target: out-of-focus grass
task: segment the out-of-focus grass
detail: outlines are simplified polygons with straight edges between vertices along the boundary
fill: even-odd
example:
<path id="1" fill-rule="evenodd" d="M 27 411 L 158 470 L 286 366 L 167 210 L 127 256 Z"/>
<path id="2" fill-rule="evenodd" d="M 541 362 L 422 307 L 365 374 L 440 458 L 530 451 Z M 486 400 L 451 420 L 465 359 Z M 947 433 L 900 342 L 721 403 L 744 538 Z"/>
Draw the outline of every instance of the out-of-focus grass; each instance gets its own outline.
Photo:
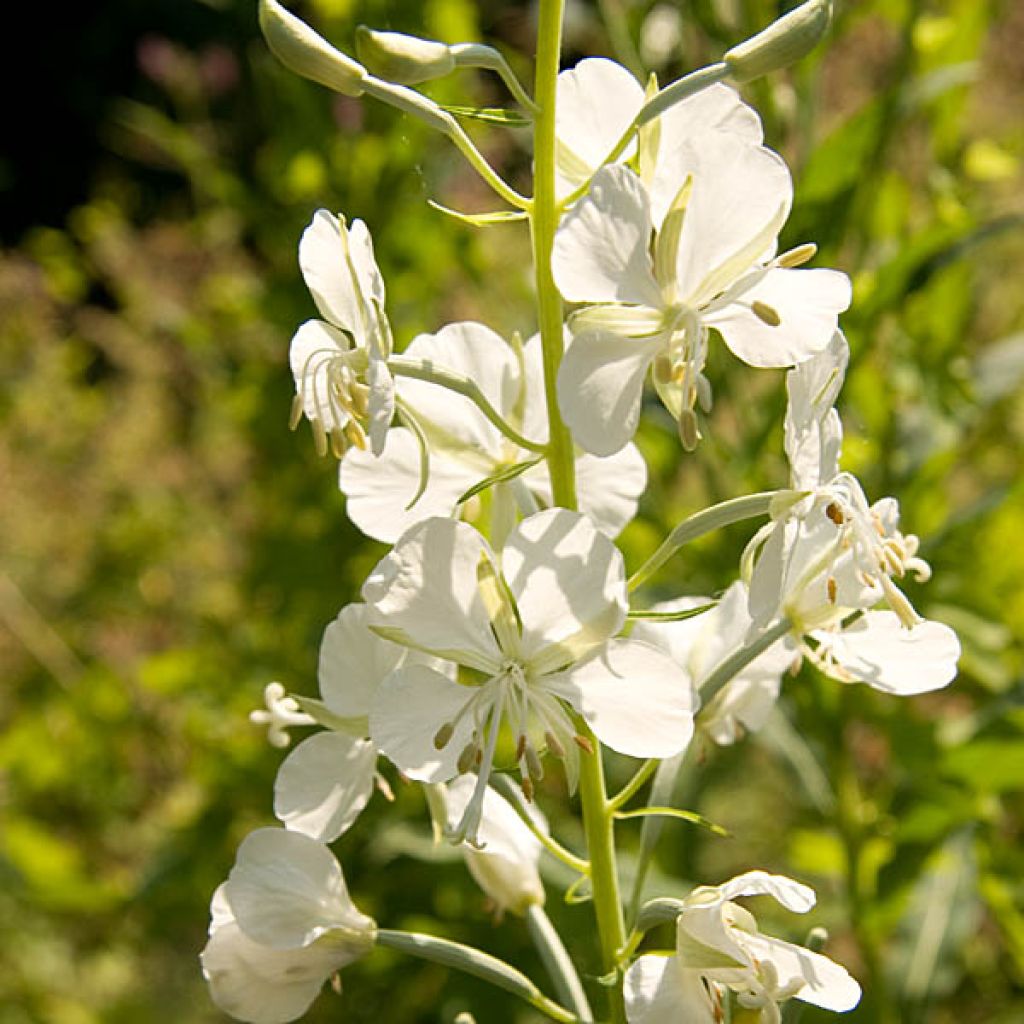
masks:
<path id="1" fill-rule="evenodd" d="M 148 39 L 138 84 L 98 129 L 108 149 L 87 203 L 0 255 L 2 562 L 0 569 L 0 1024 L 216 1020 L 197 970 L 211 891 L 228 870 L 239 838 L 270 819 L 270 787 L 279 757 L 245 721 L 270 678 L 312 693 L 319 633 L 382 552 L 347 525 L 332 463 L 316 460 L 307 436 L 285 430 L 291 391 L 285 358 L 291 330 L 314 312 L 294 265 L 298 233 L 319 204 L 367 219 L 375 236 L 399 344 L 452 319 L 479 318 L 500 330 L 532 332 L 524 232 L 514 225 L 474 231 L 426 208 L 425 198 L 476 211 L 494 204 L 439 140 L 390 112 L 327 96 L 276 67 L 256 38 L 248 4 L 213 5 L 248 33 L 224 51 Z M 817 886 L 834 956 L 851 965 L 867 992 L 852 1021 L 1017 1021 L 1024 1012 L 1022 864 L 1024 561 L 1021 470 L 1024 304 L 1021 300 L 1024 18 L 1014 3 L 884 1 L 840 5 L 834 38 L 801 68 L 751 88 L 771 140 L 793 163 L 798 204 L 782 242 L 819 241 L 822 262 L 854 276 L 856 303 L 845 321 L 855 358 L 843 400 L 847 461 L 873 496 L 899 495 L 907 528 L 921 534 L 936 578 L 913 595 L 924 613 L 956 625 L 965 646 L 960 680 L 945 693 L 903 702 L 801 675 L 787 683 L 779 717 L 766 732 L 729 751 L 695 751 L 679 797 L 734 833 L 729 841 L 670 824 L 650 891 L 720 880 L 754 865 L 794 874 Z M 708 501 L 783 483 L 781 374 L 751 372 L 717 353 L 711 367 L 718 399 L 708 440 L 688 459 L 655 408 L 640 440 L 653 472 L 651 489 L 623 544 L 635 566 L 677 519 Z M 510 957 L 541 977 L 518 921 L 494 927 L 457 861 L 428 862 L 424 811 L 414 790 L 401 789 L 394 808 L 377 801 L 338 849 L 358 904 L 389 926 L 434 928 Z M 325 995 L 310 1020 L 447 1021 L 468 1006 L 487 1022 L 530 1019 L 483 986 L 381 952 L 347 971 L 345 1004 Z M 707 59 L 779 11 L 777 3 L 694 3 L 671 49 L 672 7 L 607 2 L 617 41 L 638 40 L 640 58 L 664 76 Z M 350 40 L 357 20 L 452 40 L 487 37 L 513 49 L 529 47 L 529 16 L 519 5 L 424 4 L 317 0 L 305 9 L 332 38 Z M 734 576 L 742 529 L 699 542 L 661 572 L 649 596 L 720 591 Z M 552 888 L 550 910 L 586 969 L 596 969 L 588 907 L 564 907 Z M 578 6 L 568 30 L 569 53 L 613 52 L 594 8 Z M 504 103 L 494 84 L 464 76 L 431 89 L 449 102 Z M 484 132 L 484 147 L 513 176 L 529 166 L 521 140 Z M 540 798 L 572 841 L 563 792 L 552 778 Z M 779 915 L 771 925 L 798 940 L 805 924 Z"/>

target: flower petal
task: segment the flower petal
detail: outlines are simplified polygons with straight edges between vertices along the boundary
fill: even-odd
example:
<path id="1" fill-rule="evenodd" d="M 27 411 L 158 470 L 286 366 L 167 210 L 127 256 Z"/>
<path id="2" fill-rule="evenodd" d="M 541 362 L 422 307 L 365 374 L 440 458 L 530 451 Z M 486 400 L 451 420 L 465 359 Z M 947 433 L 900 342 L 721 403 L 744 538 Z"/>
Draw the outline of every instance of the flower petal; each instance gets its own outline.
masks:
<path id="1" fill-rule="evenodd" d="M 280 766 L 274 786 L 274 814 L 286 827 L 324 843 L 331 843 L 350 827 L 366 805 L 373 791 L 378 750 L 370 741 L 328 731 L 309 736 L 293 750 Z"/>
<path id="2" fill-rule="evenodd" d="M 502 660 L 477 583 L 478 566 L 482 558 L 494 558 L 482 536 L 467 524 L 434 517 L 411 527 L 399 540 L 390 554 L 380 561 L 363 586 L 362 595 L 369 608 L 367 621 L 379 634 L 433 654 L 495 675 Z"/>
<path id="3" fill-rule="evenodd" d="M 235 864 L 225 884 L 224 895 L 240 927 L 249 938 L 262 945 L 281 950 L 308 946 L 322 936 L 334 932 L 349 942 L 354 959 L 373 944 L 373 921 L 359 912 L 351 902 L 339 864 L 326 846 L 298 832 L 274 828 L 263 828 L 250 833 L 239 847 Z"/>
<path id="4" fill-rule="evenodd" d="M 474 724 L 472 715 L 464 715 L 455 726 L 451 737 L 440 751 L 433 741 L 442 727 L 453 722 L 474 694 L 473 690 L 422 664 L 412 664 L 398 670 L 386 679 L 378 692 L 370 717 L 370 733 L 375 745 L 409 777 L 424 782 L 445 781 L 455 776 L 459 755 L 471 739 Z"/>
<path id="5" fill-rule="evenodd" d="M 719 886 L 697 891 L 715 893 L 717 900 L 724 902 L 747 896 L 770 895 L 785 908 L 796 913 L 805 913 L 812 909 L 816 902 L 816 896 L 813 889 L 788 877 L 769 873 L 761 870 L 754 870 L 735 877 Z"/>
<path id="6" fill-rule="evenodd" d="M 556 233 L 552 255 L 552 270 L 556 284 L 565 299 L 571 302 L 621 302 L 661 307 L 661 294 L 652 272 L 649 248 L 652 227 L 647 193 L 636 174 L 623 165 L 604 166 L 594 177 L 590 192 L 566 216 Z"/>
<path id="7" fill-rule="evenodd" d="M 572 69 L 561 72 L 557 80 L 556 119 L 556 190 L 559 197 L 563 197 L 584 183 L 602 164 L 638 112 L 644 101 L 644 88 L 626 68 L 606 58 L 588 58 L 581 61 Z M 636 149 L 633 142 L 619 159 L 628 160 Z"/>
<path id="8" fill-rule="evenodd" d="M 368 628 L 366 605 L 350 604 L 342 608 L 335 620 L 328 625 L 323 635 L 319 655 L 318 676 L 321 695 L 329 710 L 344 718 L 362 718 L 368 715 L 376 691 L 385 677 L 399 665 L 405 653 L 403 648 L 379 637 Z"/>
<path id="9" fill-rule="evenodd" d="M 848 308 L 851 297 L 851 285 L 848 276 L 834 270 L 773 268 L 758 277 L 752 287 L 734 290 L 732 302 L 704 315 L 704 322 L 719 330 L 726 344 L 736 356 L 752 366 L 767 368 L 793 365 L 822 352 L 830 343 L 836 331 L 839 313 Z M 772 326 L 752 311 L 751 303 L 758 303 L 771 309 L 779 318 L 778 326 Z"/>
<path id="10" fill-rule="evenodd" d="M 649 366 L 664 345 L 662 338 L 648 340 L 628 339 L 606 332 L 590 332 L 575 336 L 560 366 L 557 382 L 559 406 L 565 421 L 579 445 L 594 455 L 607 456 L 619 452 L 632 438 L 639 424 L 644 378 Z"/>
<path id="11" fill-rule="evenodd" d="M 686 969 L 676 957 L 648 954 L 640 957 L 629 967 L 624 978 L 624 994 L 628 1024 L 679 1024 L 684 1021 L 688 1024 L 714 1024 L 719 1019 L 715 1016 L 708 994 L 698 972 Z"/>
<path id="12" fill-rule="evenodd" d="M 599 530 L 611 537 L 617 536 L 636 514 L 639 499 L 647 485 L 647 465 L 637 447 L 631 443 L 612 455 L 603 458 L 580 452 L 576 459 L 576 486 L 580 510 L 592 520 Z"/>
<path id="13" fill-rule="evenodd" d="M 520 523 L 510 534 L 502 551 L 502 572 L 517 602 L 522 626 L 521 653 L 537 673 L 561 667 L 618 631 L 624 622 L 628 604 L 622 555 L 610 540 L 586 516 L 559 507 L 534 514 Z"/>
<path id="14" fill-rule="evenodd" d="M 910 629 L 903 627 L 897 615 L 889 611 L 872 611 L 840 631 L 817 631 L 811 634 L 830 658 L 835 660 L 838 671 L 831 674 L 844 681 L 861 681 L 876 689 L 890 694 L 906 696 L 928 692 L 944 687 L 955 678 L 960 651 L 960 645 L 956 633 L 944 624 L 926 620 Z"/>
<path id="15" fill-rule="evenodd" d="M 394 416 L 395 404 L 394 384 L 389 368 L 383 358 L 371 358 L 367 368 L 369 433 L 371 448 L 374 455 L 378 456 L 383 452 L 389 427 Z"/>
<path id="16" fill-rule="evenodd" d="M 614 639 L 592 656 L 556 676 L 543 680 L 543 687 L 568 701 L 586 720 L 600 741 L 615 750 L 631 756 L 665 758 L 684 750 L 692 737 L 694 704 L 690 679 L 683 669 L 658 650 L 635 640 Z"/>
<path id="17" fill-rule="evenodd" d="M 429 474 L 426 488 L 415 504 L 410 505 L 420 486 L 420 447 L 412 432 L 404 428 L 394 428 L 388 432 L 384 449 L 379 458 L 358 449 L 350 449 L 340 464 L 338 485 L 347 498 L 346 510 L 350 519 L 365 535 L 392 545 L 410 527 L 426 518 L 451 516 L 461 495 L 486 474 L 444 452 L 432 452 L 429 461 Z"/>

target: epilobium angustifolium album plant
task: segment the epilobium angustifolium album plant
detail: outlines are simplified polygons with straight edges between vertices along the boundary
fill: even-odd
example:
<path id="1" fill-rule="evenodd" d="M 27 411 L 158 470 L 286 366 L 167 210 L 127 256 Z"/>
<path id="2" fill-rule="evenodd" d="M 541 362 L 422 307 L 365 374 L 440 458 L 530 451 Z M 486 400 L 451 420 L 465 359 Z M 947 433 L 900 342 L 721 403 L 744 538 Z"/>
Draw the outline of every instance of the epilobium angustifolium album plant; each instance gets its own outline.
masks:
<path id="1" fill-rule="evenodd" d="M 662 801 L 694 733 L 725 747 L 765 723 L 788 669 L 801 657 L 835 680 L 903 696 L 945 687 L 954 677 L 960 646 L 948 627 L 919 617 L 900 582 L 929 576 L 914 535 L 902 531 L 896 499 L 869 500 L 855 476 L 840 469 L 841 425 L 835 408 L 849 353 L 838 320 L 851 301 L 850 281 L 838 271 L 810 266 L 812 242 L 780 253 L 777 241 L 792 204 L 793 183 L 783 158 L 765 146 L 759 117 L 734 87 L 801 58 L 825 34 L 831 5 L 811 0 L 712 64 L 669 84 L 642 83 L 613 61 L 593 57 L 559 73 L 562 0 L 540 0 L 533 96 L 494 49 L 475 43 L 450 45 L 361 28 L 355 59 L 338 51 L 274 0 L 261 0 L 259 18 L 270 49 L 293 71 L 346 95 L 381 100 L 448 137 L 506 206 L 475 223 L 523 221 L 532 240 L 539 331 L 505 339 L 482 323 L 424 324 L 424 334 L 394 342 L 388 318 L 386 281 L 365 222 L 318 210 L 299 242 L 299 265 L 320 316 L 301 325 L 291 341 L 295 426 L 308 419 L 318 451 L 336 456 L 350 519 L 367 535 L 393 546 L 323 635 L 317 699 L 294 697 L 272 683 L 255 721 L 268 725 L 271 742 L 286 747 L 289 728 L 316 727 L 279 766 L 273 809 L 282 826 L 251 833 L 213 901 L 210 937 L 201 961 L 215 1003 L 238 1020 L 270 1024 L 301 1018 L 328 978 L 381 945 L 467 972 L 521 998 L 552 1020 L 710 1024 L 734 1017 L 775 1024 L 802 1002 L 841 1013 L 857 1005 L 861 988 L 846 970 L 816 950 L 762 933 L 744 898 L 767 895 L 796 915 L 810 911 L 816 896 L 805 884 L 757 869 L 648 902 L 624 900 L 615 832 L 637 817 L 646 824 L 634 892 L 641 893 L 660 817 L 697 818 Z M 390 796 L 382 764 L 422 787 L 437 841 L 457 844 L 470 873 L 499 911 L 526 917 L 555 992 L 489 953 L 433 936 L 389 930 L 359 911 L 330 845 L 354 825 L 377 789 Z M 646 466 L 632 440 L 650 386 L 678 425 L 681 458 L 700 458 L 701 438 L 715 429 L 714 395 L 704 369 L 711 344 L 722 344 L 749 369 L 787 369 L 784 449 L 791 473 L 775 492 L 733 496 L 684 520 L 631 576 L 615 541 L 646 487 Z M 486 162 L 454 116 L 412 87 L 462 67 L 499 74 L 533 133 L 533 196 L 520 195 Z M 644 606 L 641 585 L 686 542 L 747 519 L 762 521 L 717 594 Z M 577 879 L 569 890 L 593 909 L 604 976 L 586 985 L 544 909 L 540 858 L 559 858 Z M 534 784 L 553 773 L 578 803 L 583 841 L 575 852 L 550 832 Z M 604 749 L 638 759 L 635 777 L 615 796 L 606 791 Z M 674 926 L 674 948 L 653 948 L 646 933 L 664 923 Z"/>

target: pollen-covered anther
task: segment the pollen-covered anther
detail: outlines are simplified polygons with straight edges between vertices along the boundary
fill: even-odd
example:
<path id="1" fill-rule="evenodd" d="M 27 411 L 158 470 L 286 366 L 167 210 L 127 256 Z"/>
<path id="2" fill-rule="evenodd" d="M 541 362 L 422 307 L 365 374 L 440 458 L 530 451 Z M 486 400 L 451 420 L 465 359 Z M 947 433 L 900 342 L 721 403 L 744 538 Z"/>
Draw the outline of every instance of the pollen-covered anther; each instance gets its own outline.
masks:
<path id="1" fill-rule="evenodd" d="M 453 722 L 445 722 L 437 731 L 433 739 L 433 746 L 439 751 L 448 745 L 454 734 L 455 728 Z"/>
<path id="2" fill-rule="evenodd" d="M 329 436 L 331 453 L 339 460 L 344 457 L 350 446 L 344 432 L 341 428 L 334 427 L 331 431 Z"/>
<path id="3" fill-rule="evenodd" d="M 528 774 L 531 778 L 538 781 L 542 780 L 544 775 L 543 768 L 539 757 L 535 749 L 532 744 L 527 743 L 525 750 L 525 761 Z"/>
<path id="4" fill-rule="evenodd" d="M 368 446 L 367 436 L 360 424 L 353 420 L 350 420 L 345 424 L 344 431 L 346 439 L 354 446 L 362 451 L 367 450 Z"/>
<path id="5" fill-rule="evenodd" d="M 464 747 L 457 760 L 457 770 L 461 775 L 470 771 L 482 756 L 482 752 L 480 746 L 474 741 L 472 741 Z"/>
<path id="6" fill-rule="evenodd" d="M 829 576 L 827 579 L 826 585 L 828 598 L 830 604 L 836 604 L 837 598 L 837 583 L 835 577 Z"/>
<path id="7" fill-rule="evenodd" d="M 684 408 L 680 413 L 677 424 L 680 440 L 685 450 L 691 452 L 695 450 L 700 439 L 700 433 L 696 414 L 692 408 Z"/>
<path id="8" fill-rule="evenodd" d="M 529 776 L 525 776 L 520 781 L 520 786 L 525 798 L 529 802 L 533 802 L 535 794 L 535 788 L 533 783 Z"/>
<path id="9" fill-rule="evenodd" d="M 755 316 L 765 324 L 771 327 L 777 327 L 781 325 L 781 317 L 778 311 L 773 307 L 759 300 L 754 300 L 751 304 L 751 309 Z"/>
<path id="10" fill-rule="evenodd" d="M 527 747 L 528 742 L 526 734 L 520 734 L 518 738 L 515 757 L 516 762 L 520 762 L 523 760 Z"/>
<path id="11" fill-rule="evenodd" d="M 909 600 L 887 575 L 882 575 L 878 580 L 890 608 L 899 618 L 905 628 L 910 629 L 919 624 L 923 621 L 911 604 Z"/>
<path id="12" fill-rule="evenodd" d="M 548 751 L 555 757 L 559 759 L 564 759 L 566 755 L 564 746 L 555 734 L 550 730 L 545 733 L 545 741 Z"/>
<path id="13" fill-rule="evenodd" d="M 825 513 L 828 519 L 836 525 L 841 526 L 845 523 L 846 519 L 845 515 L 841 507 L 838 503 L 833 501 L 828 504 L 825 509 Z"/>
<path id="14" fill-rule="evenodd" d="M 589 755 L 593 755 L 595 751 L 592 742 L 586 737 L 579 734 L 574 734 L 573 739 L 577 746 Z"/>
<path id="15" fill-rule="evenodd" d="M 653 366 L 653 375 L 656 382 L 663 384 L 671 382 L 675 379 L 675 375 L 676 369 L 670 356 L 663 352 L 656 356 Z"/>
<path id="16" fill-rule="evenodd" d="M 789 269 L 798 267 L 810 261 L 817 254 L 817 246 L 813 243 L 805 243 L 790 250 L 780 255 L 775 261 L 776 266 Z"/>
<path id="17" fill-rule="evenodd" d="M 318 456 L 325 457 L 328 452 L 328 434 L 321 420 L 317 418 L 311 420 L 311 428 L 313 433 L 315 449 Z"/>
<path id="18" fill-rule="evenodd" d="M 296 394 L 292 401 L 289 415 L 288 426 L 290 431 L 294 432 L 297 428 L 302 418 L 304 410 L 303 400 L 301 394 Z"/>

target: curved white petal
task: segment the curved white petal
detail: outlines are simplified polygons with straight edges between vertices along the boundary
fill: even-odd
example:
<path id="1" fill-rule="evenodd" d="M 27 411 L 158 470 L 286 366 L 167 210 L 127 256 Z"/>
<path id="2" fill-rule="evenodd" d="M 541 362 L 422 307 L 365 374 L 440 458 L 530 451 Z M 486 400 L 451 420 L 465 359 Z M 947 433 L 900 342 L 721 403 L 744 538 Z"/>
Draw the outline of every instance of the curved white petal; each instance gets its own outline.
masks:
<path id="1" fill-rule="evenodd" d="M 787 438 L 791 435 L 798 436 L 812 425 L 826 418 L 836 402 L 844 380 L 849 360 L 849 347 L 843 332 L 837 329 L 823 351 L 794 367 L 786 376 L 787 408 L 785 421 Z"/>
<path id="2" fill-rule="evenodd" d="M 576 336 L 567 350 L 560 367 L 557 381 L 559 408 L 577 443 L 592 454 L 606 456 L 617 453 L 633 438 L 639 422 L 644 379 L 649 366 L 665 343 L 659 337 L 651 340 L 626 339 L 608 332 L 588 332 Z"/>
<path id="3" fill-rule="evenodd" d="M 811 634 L 836 665 L 835 676 L 844 681 L 861 681 L 882 692 L 906 696 L 932 691 L 946 686 L 955 678 L 960 651 L 960 645 L 956 633 L 944 624 L 926 620 L 909 629 L 903 627 L 897 615 L 889 611 L 871 611 L 841 631 L 818 631 Z"/>
<path id="4" fill-rule="evenodd" d="M 274 828 L 263 828 L 250 833 L 239 847 L 235 864 L 225 884 L 224 893 L 231 910 L 246 936 L 262 945 L 281 950 L 304 948 L 330 932 L 348 942 L 354 959 L 372 945 L 374 928 L 372 920 L 359 912 L 350 899 L 339 864 L 326 846 L 298 832 Z"/>
<path id="5" fill-rule="evenodd" d="M 354 448 L 347 452 L 339 467 L 339 486 L 347 499 L 346 510 L 353 523 L 366 535 L 385 543 L 395 543 L 404 532 L 418 522 L 431 517 L 449 517 L 454 513 L 458 497 L 488 473 L 443 452 L 430 452 L 428 484 L 419 499 L 410 506 L 420 484 L 420 446 L 410 430 L 399 427 L 389 431 L 380 458 Z"/>
<path id="6" fill-rule="evenodd" d="M 208 983 L 211 997 L 219 1009 L 236 1019 L 253 1024 L 285 1024 L 302 1016 L 313 1002 L 328 977 L 353 959 L 348 949 L 331 942 L 329 937 L 299 949 L 277 950 L 255 943 L 242 932 L 230 911 L 221 886 L 214 897 L 214 920 L 209 939 L 200 956 L 203 973 Z"/>
<path id="7" fill-rule="evenodd" d="M 536 672 L 549 671 L 563 665 L 617 632 L 624 622 L 628 604 L 622 555 L 610 540 L 585 515 L 560 508 L 554 508 L 534 514 L 520 523 L 510 534 L 502 551 L 502 572 L 517 602 L 522 624 L 521 654 Z"/>
<path id="8" fill-rule="evenodd" d="M 713 892 L 718 901 L 730 901 L 740 897 L 763 895 L 769 895 L 787 909 L 796 913 L 805 913 L 811 910 L 817 901 L 813 889 L 788 877 L 769 873 L 761 870 L 754 870 L 735 877 L 719 886 L 698 890 L 702 892 Z"/>
<path id="9" fill-rule="evenodd" d="M 507 417 L 515 404 L 520 384 L 518 363 L 512 347 L 498 334 L 481 324 L 473 322 L 448 324 L 436 333 L 417 336 L 402 355 L 421 360 L 465 376 L 474 381 L 497 411 Z M 471 401 L 443 387 L 408 377 L 400 377 L 397 386 L 399 395 L 414 410 L 430 437 L 432 448 L 460 450 L 464 448 L 478 453 L 486 459 L 501 458 L 503 437 Z"/>
<path id="10" fill-rule="evenodd" d="M 373 791 L 377 757 L 377 750 L 372 742 L 333 732 L 322 732 L 307 738 L 296 747 L 281 764 L 274 784 L 274 814 L 287 828 L 324 843 L 331 843 L 350 827 L 366 805 Z"/>
<path id="11" fill-rule="evenodd" d="M 581 452 L 576 459 L 576 486 L 580 510 L 588 516 L 601 531 L 612 537 L 617 536 L 636 514 L 639 499 L 647 485 L 647 466 L 638 448 L 631 443 L 613 455 L 602 458 Z"/>
<path id="12" fill-rule="evenodd" d="M 556 233 L 552 255 L 552 270 L 556 284 L 565 299 L 571 302 L 620 302 L 660 307 L 661 295 L 652 271 L 649 248 L 652 226 L 647 193 L 636 174 L 621 164 L 601 168 L 594 177 L 590 192 L 566 216 Z"/>
<path id="13" fill-rule="evenodd" d="M 732 301 L 703 317 L 707 324 L 718 329 L 727 345 L 736 356 L 752 366 L 767 368 L 793 365 L 824 351 L 830 343 L 836 331 L 839 313 L 848 308 L 851 297 L 851 285 L 848 277 L 840 272 L 821 268 L 805 269 L 772 268 L 758 277 L 753 287 L 736 290 Z M 751 303 L 760 303 L 777 313 L 780 323 L 773 327 L 752 311 Z"/>
<path id="14" fill-rule="evenodd" d="M 631 756 L 665 758 L 684 750 L 692 737 L 694 707 L 691 682 L 685 671 L 657 649 L 635 640 L 615 639 L 590 657 L 562 673 L 544 680 L 542 686 L 569 702 L 586 720 L 600 741 L 615 750 Z"/>
<path id="15" fill-rule="evenodd" d="M 332 399 L 327 368 L 332 360 L 351 351 L 351 340 L 339 330 L 319 320 L 308 320 L 298 328 L 290 343 L 289 360 L 297 392 L 301 397 L 304 415 L 310 420 L 320 420 L 328 433 L 333 429 L 344 427 L 350 417 Z"/>
<path id="16" fill-rule="evenodd" d="M 471 738 L 474 724 L 472 714 L 465 715 L 456 725 L 449 741 L 439 750 L 434 742 L 441 727 L 453 722 L 473 695 L 473 690 L 424 665 L 414 664 L 401 668 L 387 678 L 380 688 L 370 715 L 371 738 L 378 748 L 409 777 L 424 782 L 444 781 L 455 776 L 458 757 Z"/>
<path id="17" fill-rule="evenodd" d="M 468 869 L 482 889 L 500 909 L 508 908 L 519 914 L 528 904 L 544 904 L 545 894 L 538 870 L 542 845 L 503 796 L 487 787 L 483 799 L 483 816 L 477 833 L 478 849 L 466 844 L 462 846 Z M 452 781 L 447 788 L 448 827 L 454 830 L 466 810 L 476 786 L 475 777 L 464 775 Z M 547 832 L 546 821 L 534 805 L 530 805 L 530 812 L 538 827 Z"/>
<path id="18" fill-rule="evenodd" d="M 841 966 L 825 956 L 776 938 L 757 933 L 744 936 L 744 944 L 759 964 L 771 963 L 778 977 L 777 988 L 782 989 L 799 984 L 795 998 L 834 1012 L 846 1012 L 857 1005 L 861 996 L 861 988 L 854 978 Z"/>
<path id="19" fill-rule="evenodd" d="M 680 172 L 694 177 L 680 236 L 676 266 L 678 295 L 692 305 L 702 305 L 749 270 L 771 247 L 792 203 L 792 181 L 783 159 L 769 149 L 749 143 L 741 136 L 727 132 L 712 132 L 698 143 L 690 142 L 679 148 Z"/>
<path id="20" fill-rule="evenodd" d="M 737 135 L 753 146 L 763 142 L 763 129 L 757 112 L 745 103 L 734 89 L 721 83 L 716 83 L 673 106 L 660 116 L 660 137 L 655 168 L 650 180 L 651 205 L 655 224 L 659 226 L 691 169 L 688 145 L 699 145 L 711 132 L 724 131 Z"/>
<path id="21" fill-rule="evenodd" d="M 335 620 L 328 625 L 324 632 L 319 653 L 318 676 L 320 692 L 324 702 L 331 711 L 344 718 L 362 718 L 368 715 L 375 692 L 385 677 L 399 665 L 405 653 L 403 648 L 379 637 L 368 628 L 366 605 L 350 604 L 342 608 Z"/>
<path id="22" fill-rule="evenodd" d="M 714 1024 L 718 1019 L 715 1015 L 706 989 L 698 972 L 686 969 L 676 957 L 649 954 L 639 957 L 626 971 L 624 979 L 624 994 L 628 1024 L 679 1024 L 684 1021 L 688 1024 Z"/>
<path id="23" fill-rule="evenodd" d="M 378 456 L 383 452 L 389 427 L 393 418 L 395 409 L 395 394 L 394 383 L 389 369 L 384 359 L 371 357 L 367 368 L 369 436 L 371 449 L 374 455 Z"/>
<path id="24" fill-rule="evenodd" d="M 363 586 L 362 595 L 368 606 L 368 622 L 383 636 L 493 674 L 498 671 L 502 659 L 477 582 L 478 567 L 482 558 L 494 558 L 482 536 L 469 525 L 447 519 L 433 518 L 412 526 L 399 540 L 390 554 L 380 561 Z"/>
<path id="25" fill-rule="evenodd" d="M 644 88 L 626 68 L 606 58 L 588 58 L 558 75 L 556 109 L 556 191 L 561 198 L 585 182 L 602 163 L 636 115 L 644 101 Z M 620 159 L 628 160 L 636 149 L 633 142 Z"/>

